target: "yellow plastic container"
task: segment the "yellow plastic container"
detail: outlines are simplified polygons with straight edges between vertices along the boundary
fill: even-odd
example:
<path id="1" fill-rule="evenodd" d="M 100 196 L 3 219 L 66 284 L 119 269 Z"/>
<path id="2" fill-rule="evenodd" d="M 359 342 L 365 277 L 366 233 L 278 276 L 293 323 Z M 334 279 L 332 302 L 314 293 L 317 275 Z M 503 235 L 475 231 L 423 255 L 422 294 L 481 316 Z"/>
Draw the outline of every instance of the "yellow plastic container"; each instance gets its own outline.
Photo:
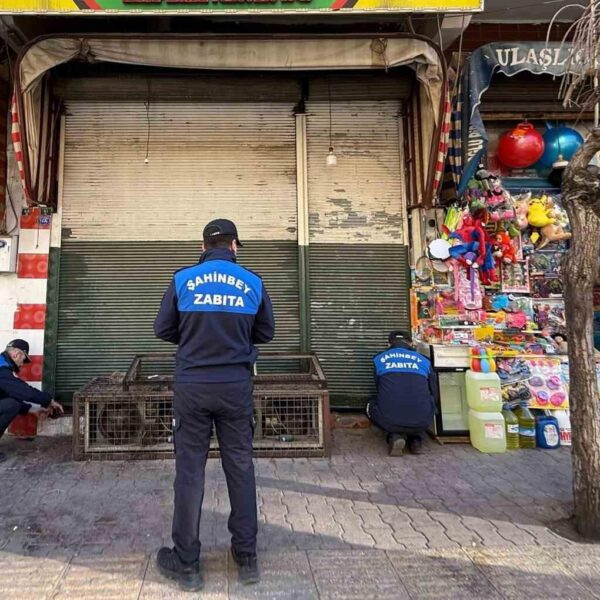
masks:
<path id="1" fill-rule="evenodd" d="M 506 452 L 506 440 L 505 421 L 501 412 L 479 412 L 471 409 L 469 412 L 469 425 L 471 444 L 478 450 L 485 453 L 502 453 Z"/>
<path id="2" fill-rule="evenodd" d="M 497 374 L 493 372 L 488 373 L 476 372 L 468 370 L 465 376 L 466 395 L 469 406 L 474 411 L 490 413 L 500 413 L 503 405 L 500 380 Z"/>

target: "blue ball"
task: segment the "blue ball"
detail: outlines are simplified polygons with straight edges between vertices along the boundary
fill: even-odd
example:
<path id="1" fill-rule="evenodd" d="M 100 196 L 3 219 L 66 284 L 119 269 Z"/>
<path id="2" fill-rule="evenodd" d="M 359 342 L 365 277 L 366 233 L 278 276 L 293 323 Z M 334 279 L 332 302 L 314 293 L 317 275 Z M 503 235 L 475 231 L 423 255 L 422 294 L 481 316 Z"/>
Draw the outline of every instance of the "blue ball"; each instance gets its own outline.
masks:
<path id="1" fill-rule="evenodd" d="M 543 135 L 545 146 L 544 152 L 538 163 L 541 167 L 551 168 L 553 163 L 558 160 L 558 156 L 562 155 L 565 160 L 569 161 L 579 147 L 583 144 L 583 138 L 580 133 L 571 128 L 563 126 L 549 129 Z"/>

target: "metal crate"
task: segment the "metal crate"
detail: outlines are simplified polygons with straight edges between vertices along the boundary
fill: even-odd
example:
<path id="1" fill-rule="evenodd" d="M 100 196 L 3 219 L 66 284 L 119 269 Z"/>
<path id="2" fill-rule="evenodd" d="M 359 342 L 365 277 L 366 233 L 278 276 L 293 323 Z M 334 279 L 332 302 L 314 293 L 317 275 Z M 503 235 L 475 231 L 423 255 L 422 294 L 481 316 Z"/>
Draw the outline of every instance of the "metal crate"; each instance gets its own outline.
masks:
<path id="1" fill-rule="evenodd" d="M 76 459 L 96 459 L 101 460 L 138 458 L 145 459 L 173 457 L 172 421 L 173 417 L 173 354 L 157 353 L 135 355 L 128 372 L 96 377 L 74 394 L 74 455 Z M 254 373 L 254 410 L 256 425 L 254 439 L 255 456 L 270 457 L 291 457 L 328 456 L 330 450 L 329 399 L 325 377 L 316 356 L 307 354 L 263 354 Z M 219 456 L 217 437 L 213 429 L 210 456 Z"/>

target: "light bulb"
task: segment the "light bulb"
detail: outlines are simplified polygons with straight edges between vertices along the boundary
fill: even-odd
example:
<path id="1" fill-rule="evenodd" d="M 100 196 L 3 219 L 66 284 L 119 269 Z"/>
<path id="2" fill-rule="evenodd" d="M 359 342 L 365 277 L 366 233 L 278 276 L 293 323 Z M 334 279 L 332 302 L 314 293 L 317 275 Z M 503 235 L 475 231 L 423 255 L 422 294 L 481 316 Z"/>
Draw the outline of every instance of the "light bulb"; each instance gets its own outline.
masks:
<path id="1" fill-rule="evenodd" d="M 326 165 L 329 166 L 336 166 L 337 164 L 337 158 L 335 154 L 334 155 L 333 147 L 329 147 L 329 151 L 327 156 L 326 159 Z"/>
<path id="2" fill-rule="evenodd" d="M 149 164 L 149 160 L 146 156 L 146 158 L 144 158 L 144 164 L 147 164 L 145 165 Z"/>

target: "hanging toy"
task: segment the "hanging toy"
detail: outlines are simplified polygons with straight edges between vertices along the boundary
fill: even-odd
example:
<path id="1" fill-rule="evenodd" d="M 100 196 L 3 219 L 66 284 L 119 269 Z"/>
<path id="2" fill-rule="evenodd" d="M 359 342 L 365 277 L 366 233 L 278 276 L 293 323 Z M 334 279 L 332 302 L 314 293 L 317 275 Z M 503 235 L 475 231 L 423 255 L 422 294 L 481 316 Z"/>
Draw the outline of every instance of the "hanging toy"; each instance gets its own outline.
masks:
<path id="1" fill-rule="evenodd" d="M 541 228 L 541 234 L 542 240 L 537 250 L 544 248 L 549 242 L 557 242 L 567 240 L 571 238 L 572 234 L 564 230 L 565 224 L 559 222 L 560 218 L 560 214 L 556 209 L 552 199 L 546 199 L 546 206 L 547 214 L 554 222 L 547 225 Z"/>
<path id="2" fill-rule="evenodd" d="M 529 203 L 528 221 L 531 226 L 538 228 L 540 232 L 534 232 L 531 236 L 531 241 L 535 244 L 540 238 L 540 234 L 542 240 L 536 250 L 543 249 L 549 242 L 561 241 L 570 239 L 573 235 L 569 232 L 565 232 L 563 225 L 557 223 L 557 216 L 554 205 L 554 202 L 544 195 L 540 198 L 532 198 Z"/>
<path id="3" fill-rule="evenodd" d="M 516 214 L 515 218 L 518 229 L 522 231 L 528 227 L 529 223 L 528 216 L 529 208 L 529 204 L 531 197 L 531 192 L 520 196 L 515 200 L 515 210 Z"/>
<path id="4" fill-rule="evenodd" d="M 496 371 L 496 362 L 490 349 L 486 348 L 471 348 L 471 365 L 470 367 L 472 371 L 479 372 L 488 373 Z"/>
<path id="5" fill-rule="evenodd" d="M 551 168 L 555 162 L 560 160 L 569 161 L 583 143 L 583 138 L 579 132 L 571 128 L 563 126 L 557 127 L 553 127 L 547 123 L 548 130 L 543 134 L 544 146 L 544 151 L 539 161 L 540 165 L 545 168 Z"/>
<path id="6" fill-rule="evenodd" d="M 490 371 L 490 365 L 487 353 L 487 351 L 483 349 L 480 351 L 481 361 L 480 359 L 481 367 L 481 371 L 484 373 L 489 373 Z"/>
<path id="7" fill-rule="evenodd" d="M 480 356 L 480 348 L 471 348 L 471 365 L 470 367 L 472 371 L 477 372 L 482 372 L 482 368 Z"/>
<path id="8" fill-rule="evenodd" d="M 477 275 L 477 262 L 470 267 L 465 267 L 457 260 L 452 260 L 454 275 L 454 295 L 456 304 L 463 310 L 478 310 L 482 307 L 483 301 L 483 296 Z"/>
<path id="9" fill-rule="evenodd" d="M 498 264 L 503 263 L 508 264 L 517 262 L 516 250 L 508 233 L 500 231 L 494 236 L 494 256 Z"/>
<path id="10" fill-rule="evenodd" d="M 444 222 L 442 226 L 442 239 L 447 240 L 451 233 L 455 231 L 460 227 L 462 220 L 462 211 L 456 204 L 452 204 L 447 210 Z"/>
<path id="11" fill-rule="evenodd" d="M 504 133 L 500 139 L 497 151 L 497 158 L 506 166 L 512 168 L 525 168 L 530 166 L 537 162 L 544 153 L 544 141 L 542 135 L 536 130 L 532 124 L 524 122 L 519 124 L 511 130 Z"/>

